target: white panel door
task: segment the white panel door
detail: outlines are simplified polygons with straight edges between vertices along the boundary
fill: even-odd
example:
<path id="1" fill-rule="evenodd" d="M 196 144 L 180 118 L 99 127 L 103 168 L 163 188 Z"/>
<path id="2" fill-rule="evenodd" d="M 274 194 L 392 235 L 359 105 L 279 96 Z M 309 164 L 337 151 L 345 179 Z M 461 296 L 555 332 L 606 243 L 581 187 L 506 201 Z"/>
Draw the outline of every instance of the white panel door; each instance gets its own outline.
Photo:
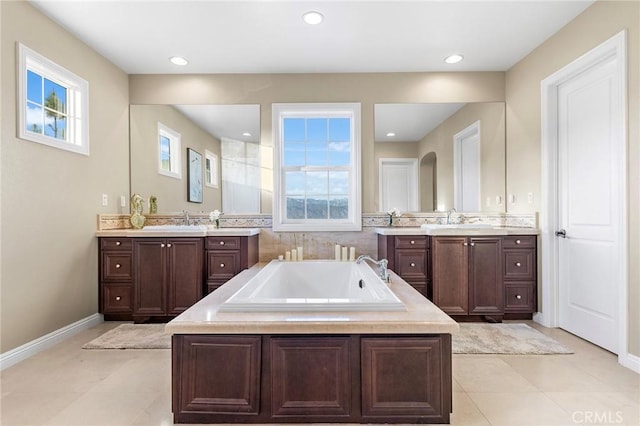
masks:
<path id="1" fill-rule="evenodd" d="M 393 208 L 398 208 L 401 212 L 414 211 L 418 211 L 419 207 L 417 185 L 418 174 L 417 165 L 417 159 L 380 159 L 380 167 L 379 171 L 380 179 L 379 185 L 380 191 L 380 211 L 386 212 Z"/>
<path id="2" fill-rule="evenodd" d="M 478 212 L 481 210 L 480 169 L 480 122 L 478 121 L 455 135 L 453 140 L 454 146 L 454 206 L 457 211 L 468 212 Z"/>
<path id="3" fill-rule="evenodd" d="M 614 106 L 619 95 L 615 81 L 616 59 L 609 59 L 595 66 L 558 86 L 558 217 L 559 231 L 558 235 L 559 327 L 618 354 L 618 306 L 621 271 L 616 268 L 618 256 L 622 254 L 620 248 L 618 214 L 614 210 L 620 207 L 620 192 L 618 187 L 619 149 L 620 137 L 618 132 L 622 118 Z"/>

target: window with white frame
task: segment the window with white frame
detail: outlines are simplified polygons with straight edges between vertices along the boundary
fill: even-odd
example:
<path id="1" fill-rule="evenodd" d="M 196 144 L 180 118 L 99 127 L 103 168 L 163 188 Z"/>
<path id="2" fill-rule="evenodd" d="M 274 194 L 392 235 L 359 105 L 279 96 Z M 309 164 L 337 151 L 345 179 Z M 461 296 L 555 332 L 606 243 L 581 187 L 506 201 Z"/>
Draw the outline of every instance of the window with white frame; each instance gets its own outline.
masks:
<path id="1" fill-rule="evenodd" d="M 181 134 L 159 122 L 158 123 L 158 152 L 159 166 L 158 170 L 160 174 L 170 177 L 181 179 Z"/>
<path id="2" fill-rule="evenodd" d="M 209 151 L 205 149 L 205 185 L 209 187 L 215 188 L 219 188 L 218 157 L 216 154 Z"/>
<path id="3" fill-rule="evenodd" d="M 88 110 L 88 82 L 71 72 L 22 44 L 18 44 L 19 128 L 18 137 L 27 140 L 82 154 L 89 155 Z"/>
<path id="4" fill-rule="evenodd" d="M 360 103 L 338 103 L 333 104 L 273 104 L 274 154 L 273 228 L 277 231 L 361 231 L 360 137 Z"/>

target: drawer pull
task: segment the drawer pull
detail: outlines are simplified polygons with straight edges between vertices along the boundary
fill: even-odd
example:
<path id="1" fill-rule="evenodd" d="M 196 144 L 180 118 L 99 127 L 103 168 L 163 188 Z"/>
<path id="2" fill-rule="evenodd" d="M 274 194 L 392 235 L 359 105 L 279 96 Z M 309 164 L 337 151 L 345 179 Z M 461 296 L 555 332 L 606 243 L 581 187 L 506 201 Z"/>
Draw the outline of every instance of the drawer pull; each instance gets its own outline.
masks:
<path id="1" fill-rule="evenodd" d="M 468 246 L 468 243 L 466 242 L 463 243 L 464 246 Z"/>
<path id="2" fill-rule="evenodd" d="M 515 296 L 515 298 L 519 300 L 522 299 L 522 296 L 518 294 L 518 295 Z"/>
<path id="3" fill-rule="evenodd" d="M 414 245 L 415 243 L 414 239 L 413 241 L 412 239 L 410 242 L 411 245 Z"/>
<path id="4" fill-rule="evenodd" d="M 121 244 L 121 242 L 120 241 L 116 241 L 115 245 L 118 246 L 122 245 Z"/>
<path id="5" fill-rule="evenodd" d="M 413 263 L 410 263 L 411 268 L 412 267 L 415 267 L 416 266 L 415 263 L 411 262 Z"/>
<path id="6" fill-rule="evenodd" d="M 224 268 L 225 266 L 224 262 L 223 264 L 222 262 L 220 265 L 221 268 Z"/>
<path id="7" fill-rule="evenodd" d="M 516 262 L 515 265 L 517 267 L 521 267 L 521 262 Z"/>
<path id="8" fill-rule="evenodd" d="M 169 243 L 168 242 L 167 247 L 171 248 L 169 247 L 172 247 L 172 245 L 173 244 Z"/>
<path id="9" fill-rule="evenodd" d="M 120 296 L 116 296 L 115 299 L 116 301 L 120 301 L 121 299 L 121 297 Z"/>
<path id="10" fill-rule="evenodd" d="M 474 244 L 476 243 L 472 242 L 470 244 L 472 247 L 476 245 Z"/>
<path id="11" fill-rule="evenodd" d="M 516 239 L 518 240 L 515 240 L 515 244 L 521 244 L 521 240 L 520 239 Z"/>
<path id="12" fill-rule="evenodd" d="M 219 244 L 220 245 L 225 245 L 225 242 L 224 241 L 220 241 Z"/>
<path id="13" fill-rule="evenodd" d="M 115 265 L 116 270 L 117 269 L 120 269 L 121 267 L 121 263 L 120 265 L 119 263 Z"/>

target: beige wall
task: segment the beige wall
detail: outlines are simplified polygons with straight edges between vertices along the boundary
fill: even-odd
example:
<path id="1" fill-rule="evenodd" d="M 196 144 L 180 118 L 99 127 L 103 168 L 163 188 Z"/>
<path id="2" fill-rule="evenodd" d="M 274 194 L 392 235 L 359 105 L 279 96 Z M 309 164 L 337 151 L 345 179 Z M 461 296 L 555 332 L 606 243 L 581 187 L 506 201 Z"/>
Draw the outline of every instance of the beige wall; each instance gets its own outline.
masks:
<path id="1" fill-rule="evenodd" d="M 640 56 L 640 3 L 635 1 L 598 1 L 506 73 L 507 121 L 507 193 L 514 193 L 520 201 L 516 206 L 509 206 L 510 212 L 531 212 L 540 210 L 541 176 L 541 102 L 540 81 L 622 30 L 627 29 L 628 93 L 628 185 L 629 267 L 629 352 L 640 356 L 640 237 L 640 123 Z M 526 203 L 528 191 L 534 193 L 534 204 Z"/>
<path id="2" fill-rule="evenodd" d="M 263 187 L 261 204 L 263 213 L 271 213 L 272 158 L 269 154 L 272 146 L 272 127 L 271 104 L 291 102 L 360 102 L 362 107 L 361 115 L 362 129 L 362 181 L 376 184 L 363 186 L 363 212 L 377 212 L 377 165 L 374 152 L 374 103 L 481 102 L 504 101 L 504 72 L 462 73 L 383 73 L 361 74 L 290 74 L 206 75 L 130 75 L 130 100 L 132 104 L 261 104 L 262 183 Z"/>
<path id="3" fill-rule="evenodd" d="M 505 212 L 505 105 L 501 101 L 492 103 L 469 103 L 423 138 L 419 145 L 419 156 L 421 160 L 426 155 L 432 152 L 436 154 L 437 178 L 437 209 L 444 211 L 454 207 L 453 136 L 474 123 L 480 120 L 481 192 L 481 211 L 496 212 Z M 496 204 L 496 196 L 501 197 L 502 203 Z M 489 197 L 490 205 L 485 201 Z"/>
<path id="4" fill-rule="evenodd" d="M 2 198 L 1 319 L 0 352 L 4 352 L 96 313 L 98 305 L 98 260 L 96 235 L 96 213 L 117 213 L 116 200 L 120 194 L 128 195 L 128 76 L 25 2 L 2 1 L 0 5 L 2 11 L 1 42 L 2 137 L 1 188 Z M 90 86 L 90 156 L 81 155 L 18 139 L 16 128 L 16 44 L 17 40 L 87 80 Z M 109 194 L 110 207 L 101 207 L 101 193 Z"/>
<path id="5" fill-rule="evenodd" d="M 218 171 L 220 171 L 220 141 L 199 127 L 179 111 L 172 106 L 166 105 L 132 105 L 130 109 L 131 177 L 131 192 L 140 194 L 147 201 L 150 195 L 157 196 L 158 206 L 158 211 L 163 213 L 187 210 L 193 212 L 207 212 L 217 209 L 221 209 L 221 192 L 219 188 L 207 187 L 204 183 L 204 169 L 205 149 L 218 155 Z M 182 179 L 175 179 L 158 173 L 158 122 L 181 134 Z M 203 161 L 203 203 L 192 203 L 187 201 L 187 148 L 193 149 L 201 154 Z M 145 212 L 149 210 L 145 201 Z"/>

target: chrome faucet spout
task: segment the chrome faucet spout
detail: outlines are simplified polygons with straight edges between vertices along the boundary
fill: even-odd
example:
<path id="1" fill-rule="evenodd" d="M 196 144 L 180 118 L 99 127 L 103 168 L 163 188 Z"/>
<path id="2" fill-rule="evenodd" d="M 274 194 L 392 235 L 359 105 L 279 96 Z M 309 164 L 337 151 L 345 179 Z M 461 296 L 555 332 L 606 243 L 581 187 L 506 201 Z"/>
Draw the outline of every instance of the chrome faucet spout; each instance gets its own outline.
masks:
<path id="1" fill-rule="evenodd" d="M 451 208 L 445 213 L 447 214 L 446 219 L 446 223 L 447 225 L 451 223 L 451 215 L 456 212 L 456 210 L 455 208 Z"/>
<path id="2" fill-rule="evenodd" d="M 356 259 L 356 264 L 359 264 L 366 260 L 378 266 L 379 270 L 379 275 L 383 282 L 389 283 L 390 279 L 388 268 L 388 259 L 382 259 L 378 261 L 374 259 L 367 255 L 361 255 Z"/>
<path id="3" fill-rule="evenodd" d="M 190 225 L 190 221 L 189 212 L 185 210 L 183 212 L 184 217 L 183 215 L 184 221 L 184 225 Z"/>

